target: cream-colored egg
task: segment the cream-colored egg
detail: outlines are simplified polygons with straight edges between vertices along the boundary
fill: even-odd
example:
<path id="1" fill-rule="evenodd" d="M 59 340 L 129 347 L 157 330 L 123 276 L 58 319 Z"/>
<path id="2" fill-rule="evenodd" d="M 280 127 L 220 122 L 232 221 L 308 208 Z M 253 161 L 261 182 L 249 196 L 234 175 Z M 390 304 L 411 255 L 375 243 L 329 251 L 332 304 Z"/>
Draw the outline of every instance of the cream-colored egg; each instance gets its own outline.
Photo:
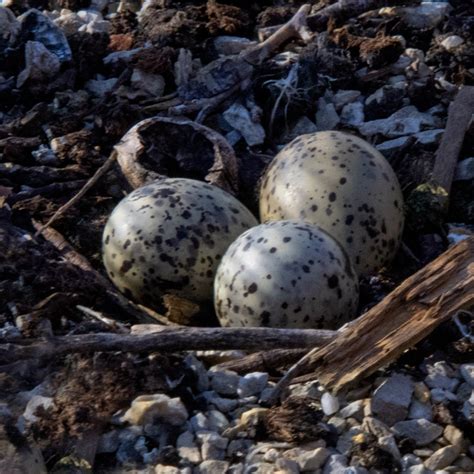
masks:
<path id="1" fill-rule="evenodd" d="M 358 274 L 369 274 L 378 270 L 393 258 L 399 245 L 404 225 L 403 197 L 396 175 L 384 157 L 367 142 L 351 134 L 335 131 L 329 131 L 299 136 L 277 154 L 264 175 L 260 190 L 260 216 L 262 221 L 289 219 L 299 219 L 318 225 L 339 241 L 351 258 Z"/>
<path id="2" fill-rule="evenodd" d="M 171 177 L 137 189 L 121 201 L 113 211 L 105 227 L 103 235 L 103 259 L 109 277 L 121 291 L 150 306 L 158 304 L 164 293 L 172 293 L 197 301 L 212 300 L 213 279 L 219 262 L 229 245 L 244 231 L 258 223 L 250 211 L 231 195 L 219 188 L 199 181 Z"/>
<path id="3" fill-rule="evenodd" d="M 217 316 L 223 326 L 258 326 L 296 328 L 338 328 L 354 317 L 358 302 L 358 280 L 349 257 L 337 241 L 321 228 L 304 222 L 288 220 L 265 223 L 247 230 L 228 248 L 218 268 L 214 285 L 214 302 Z"/>

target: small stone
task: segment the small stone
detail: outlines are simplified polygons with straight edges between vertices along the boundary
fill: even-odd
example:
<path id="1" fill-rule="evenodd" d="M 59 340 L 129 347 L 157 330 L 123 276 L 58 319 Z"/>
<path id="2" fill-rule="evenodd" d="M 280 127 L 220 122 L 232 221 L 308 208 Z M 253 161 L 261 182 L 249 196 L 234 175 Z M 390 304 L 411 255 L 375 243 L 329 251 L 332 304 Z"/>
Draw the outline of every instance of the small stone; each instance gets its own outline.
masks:
<path id="1" fill-rule="evenodd" d="M 328 457 L 329 453 L 327 449 L 321 447 L 310 451 L 306 451 L 298 448 L 283 452 L 283 457 L 293 460 L 297 462 L 299 467 L 302 472 L 308 471 L 312 471 L 320 468 L 324 463 Z"/>
<path id="2" fill-rule="evenodd" d="M 444 18 L 450 7 L 451 9 L 449 2 L 432 3 L 423 2 L 419 6 L 402 8 L 402 19 L 405 24 L 411 28 L 419 30 L 435 28 Z"/>
<path id="3" fill-rule="evenodd" d="M 357 400 L 352 402 L 343 408 L 339 411 L 339 415 L 343 418 L 347 418 L 351 417 L 355 418 L 359 421 L 362 421 L 364 413 L 363 414 L 364 408 L 364 400 Z"/>
<path id="4" fill-rule="evenodd" d="M 470 157 L 463 160 L 458 163 L 455 172 L 454 181 L 468 181 L 474 179 L 474 157 Z M 474 376 L 471 371 L 471 386 L 474 386 Z M 461 367 L 461 372 L 466 381 L 467 380 L 462 372 L 462 365 Z M 468 366 L 472 366 L 474 364 L 463 364 Z"/>
<path id="5" fill-rule="evenodd" d="M 252 146 L 262 144 L 265 140 L 265 131 L 261 124 L 253 121 L 250 112 L 241 104 L 235 103 L 224 112 L 223 114 L 224 119 L 235 129 L 240 132 L 249 146 Z"/>
<path id="6" fill-rule="evenodd" d="M 237 439 L 230 441 L 230 442 L 227 448 L 227 456 L 233 458 L 244 458 L 246 454 L 249 449 L 253 444 L 251 440 L 245 439 Z"/>
<path id="7" fill-rule="evenodd" d="M 278 474 L 299 474 L 300 472 L 299 466 L 297 462 L 292 460 L 282 458 L 278 458 L 275 462 L 275 466 L 278 471 Z"/>
<path id="8" fill-rule="evenodd" d="M 365 120 L 364 107 L 361 102 L 354 102 L 344 106 L 341 112 L 341 123 L 347 124 L 355 126 L 359 126 L 363 124 Z"/>
<path id="9" fill-rule="evenodd" d="M 318 105 L 316 115 L 316 124 L 318 131 L 322 131 L 333 130 L 339 124 L 340 120 L 339 116 L 336 111 L 334 105 L 331 103 L 327 103 L 323 97 L 318 100 Z"/>
<path id="10" fill-rule="evenodd" d="M 466 419 L 470 420 L 474 420 L 474 389 L 471 394 L 471 395 L 470 399 L 464 402 L 462 410 L 462 413 Z"/>
<path id="11" fill-rule="evenodd" d="M 189 419 L 192 428 L 194 432 L 205 430 L 209 430 L 209 421 L 205 415 L 200 412 Z"/>
<path id="12" fill-rule="evenodd" d="M 209 378 L 208 373 L 203 363 L 199 360 L 192 354 L 188 354 L 184 360 L 185 364 L 189 368 L 193 371 L 197 378 L 197 389 L 201 392 L 205 392 L 209 387 Z"/>
<path id="13" fill-rule="evenodd" d="M 474 387 L 474 363 L 467 363 L 469 364 L 464 364 L 460 366 L 460 372 L 466 382 L 472 387 Z M 473 162 L 473 178 L 474 176 L 474 158 L 472 158 Z"/>
<path id="14" fill-rule="evenodd" d="M 162 96 L 164 91 L 165 85 L 165 81 L 163 76 L 146 72 L 137 68 L 133 70 L 133 72 L 130 81 L 132 86 L 140 92 L 141 96 L 148 97 L 152 97 L 157 98 Z"/>
<path id="15" fill-rule="evenodd" d="M 159 464 L 154 467 L 154 473 L 157 474 L 180 474 L 180 470 L 177 467 L 173 466 Z"/>
<path id="16" fill-rule="evenodd" d="M 421 449 L 417 449 L 413 450 L 413 454 L 420 457 L 421 458 L 427 458 L 431 456 L 434 452 L 434 450 L 433 449 L 425 448 L 419 448 Z"/>
<path id="17" fill-rule="evenodd" d="M 124 415 L 123 419 L 131 424 L 142 425 L 153 423 L 155 418 L 175 426 L 181 426 L 188 418 L 188 413 L 185 407 L 179 398 L 171 398 L 163 394 L 153 394 L 151 395 L 143 395 L 138 397 L 132 402 L 131 406 Z"/>
<path id="18" fill-rule="evenodd" d="M 347 425 L 347 423 L 345 419 L 340 417 L 332 417 L 328 420 L 328 424 L 334 426 L 338 434 L 341 434 L 345 429 Z"/>
<path id="19" fill-rule="evenodd" d="M 413 454 L 409 453 L 411 454 L 407 454 L 402 457 L 400 463 L 403 471 L 405 472 L 409 467 L 422 464 L 423 463 L 421 459 Z"/>
<path id="20" fill-rule="evenodd" d="M 423 419 L 402 421 L 395 424 L 393 427 L 394 432 L 399 436 L 409 438 L 415 441 L 417 446 L 424 446 L 432 442 L 442 434 L 443 428 L 440 426 Z"/>
<path id="21" fill-rule="evenodd" d="M 393 435 L 389 435 L 387 436 L 382 436 L 378 438 L 378 445 L 384 450 L 391 454 L 394 458 L 394 459 L 399 460 L 401 459 L 401 455 L 394 437 Z"/>
<path id="22" fill-rule="evenodd" d="M 341 435 L 338 439 L 336 447 L 337 451 L 342 454 L 346 456 L 350 455 L 353 444 L 353 437 L 354 437 L 362 433 L 361 429 L 357 427 L 351 427 L 350 429 Z"/>
<path id="23" fill-rule="evenodd" d="M 376 389 L 372 398 L 372 410 L 375 416 L 390 426 L 397 422 L 405 419 L 408 413 L 408 409 L 414 389 L 414 383 L 409 377 L 399 374 L 394 374 Z"/>
<path id="24" fill-rule="evenodd" d="M 466 472 L 464 473 L 474 472 L 474 460 L 468 456 L 466 455 L 462 455 L 456 460 L 455 464 L 459 469 L 460 472 Z"/>
<path id="25" fill-rule="evenodd" d="M 433 474 L 433 472 L 427 469 L 422 465 L 415 465 L 407 468 L 404 472 L 404 474 Z"/>
<path id="26" fill-rule="evenodd" d="M 279 451 L 273 448 L 271 448 L 264 452 L 263 459 L 264 461 L 274 463 L 278 459 L 279 455 Z"/>
<path id="27" fill-rule="evenodd" d="M 422 382 L 416 382 L 414 386 L 414 394 L 416 398 L 417 399 L 422 403 L 426 403 L 430 401 L 431 395 L 431 393 L 428 387 Z"/>
<path id="28" fill-rule="evenodd" d="M 197 467 L 195 472 L 198 474 L 221 474 L 226 473 L 229 467 L 229 462 L 220 460 L 206 460 Z"/>
<path id="29" fill-rule="evenodd" d="M 351 103 L 357 100 L 361 96 L 361 92 L 357 90 L 340 90 L 334 95 L 332 100 L 336 110 L 338 112 L 346 105 Z"/>
<path id="30" fill-rule="evenodd" d="M 461 37 L 457 35 L 450 35 L 441 42 L 441 44 L 446 50 L 451 51 L 455 50 L 457 48 L 464 43 L 464 39 Z"/>
<path id="31" fill-rule="evenodd" d="M 303 134 L 307 134 L 316 132 L 318 130 L 315 123 L 306 116 L 300 117 L 287 136 L 285 136 L 285 141 L 288 142 Z"/>
<path id="32" fill-rule="evenodd" d="M 340 454 L 333 454 L 328 457 L 323 469 L 322 474 L 340 474 L 344 473 L 347 466 L 347 458 Z"/>
<path id="33" fill-rule="evenodd" d="M 214 431 L 220 433 L 226 429 L 229 425 L 229 422 L 225 415 L 219 411 L 215 410 L 210 410 L 207 414 L 209 430 Z"/>
<path id="34" fill-rule="evenodd" d="M 238 396 L 242 398 L 254 395 L 258 395 L 262 392 L 266 385 L 268 381 L 268 373 L 260 372 L 252 372 L 254 373 L 249 373 L 244 376 L 240 378 L 238 386 L 237 391 Z"/>
<path id="35" fill-rule="evenodd" d="M 452 464 L 459 455 L 459 451 L 455 447 L 450 445 L 442 448 L 434 452 L 424 463 L 425 467 L 429 469 L 434 470 L 442 469 Z"/>
<path id="36" fill-rule="evenodd" d="M 116 430 L 115 430 L 105 433 L 100 436 L 97 448 L 97 454 L 104 453 L 111 453 L 115 452 L 118 448 L 119 444 L 119 432 Z"/>
<path id="37" fill-rule="evenodd" d="M 206 392 L 205 397 L 208 401 L 208 403 L 213 405 L 221 412 L 226 413 L 231 411 L 238 406 L 238 402 L 236 399 L 232 399 L 219 397 L 216 393 L 212 391 L 213 392 Z M 206 394 L 210 394 L 209 396 Z"/>
<path id="38" fill-rule="evenodd" d="M 450 376 L 452 372 L 449 367 L 445 364 L 441 362 L 436 362 L 435 364 L 427 366 L 428 374 L 425 379 L 425 383 L 431 388 L 438 388 L 450 391 L 454 391 L 459 384 L 458 380 Z"/>
<path id="39" fill-rule="evenodd" d="M 326 392 L 322 395 L 321 400 L 321 407 L 325 415 L 330 416 L 337 412 L 339 409 L 339 402 L 338 398 L 332 395 L 328 392 Z"/>
<path id="40" fill-rule="evenodd" d="M 366 99 L 364 108 L 365 114 L 369 120 L 384 118 L 396 112 L 402 105 L 402 101 L 405 94 L 405 90 L 399 87 L 389 85 L 385 85 L 378 89 Z"/>
<path id="41" fill-rule="evenodd" d="M 406 146 L 410 139 L 409 135 L 404 137 L 401 137 L 394 139 L 381 142 L 376 147 L 385 157 L 390 157 L 392 153 L 396 152 Z"/>
<path id="42" fill-rule="evenodd" d="M 453 401 L 457 401 L 457 396 L 448 390 L 440 388 L 433 388 L 431 391 L 431 398 L 433 402 L 444 402 L 449 400 Z"/>
<path id="43" fill-rule="evenodd" d="M 226 56 L 230 55 L 239 54 L 243 50 L 248 48 L 256 44 L 256 42 L 243 37 L 233 36 L 228 36 L 225 35 L 216 37 L 213 41 L 216 52 L 220 55 Z"/>
<path id="44" fill-rule="evenodd" d="M 386 424 L 374 417 L 368 416 L 364 418 L 362 428 L 366 431 L 372 434 L 378 438 L 386 436 L 390 436 L 392 433 L 390 429 Z"/>
<path id="45" fill-rule="evenodd" d="M 309 382 L 301 384 L 297 384 L 290 386 L 290 392 L 291 396 L 296 397 L 310 398 L 319 400 L 321 397 L 323 392 L 318 382 Z"/>
<path id="46" fill-rule="evenodd" d="M 201 454 L 203 460 L 208 460 L 212 459 L 217 460 L 223 460 L 225 456 L 225 451 L 227 447 L 228 443 L 228 439 L 220 436 L 216 433 L 208 432 L 197 433 L 197 438 L 201 445 Z"/>
<path id="47" fill-rule="evenodd" d="M 112 90 L 116 84 L 118 79 L 116 78 L 108 78 L 110 79 L 96 80 L 92 79 L 86 82 L 84 88 L 89 92 L 94 95 L 98 97 L 102 97 Z"/>
<path id="48" fill-rule="evenodd" d="M 245 473 L 258 474 L 275 474 L 275 468 L 273 464 L 262 462 L 256 462 L 245 466 Z"/>
<path id="49" fill-rule="evenodd" d="M 177 450 L 180 457 L 181 458 L 193 464 L 199 464 L 202 460 L 201 454 L 199 449 L 194 441 L 194 435 L 190 431 L 186 431 L 177 438 L 176 445 Z"/>
<path id="50" fill-rule="evenodd" d="M 52 52 L 47 49 L 41 42 L 31 41 L 27 41 L 25 47 L 24 53 L 25 57 L 25 69 L 19 73 L 16 84 L 18 88 L 22 87 L 26 82 L 30 83 L 37 82 L 46 82 L 56 76 L 60 69 L 60 62 L 58 57 Z"/>
<path id="51" fill-rule="evenodd" d="M 221 370 L 217 371 L 210 371 L 211 379 L 211 385 L 213 390 L 218 393 L 222 395 L 226 395 L 233 396 L 237 395 L 237 388 L 239 384 L 240 376 L 236 372 L 225 370 Z"/>
<path id="52" fill-rule="evenodd" d="M 444 132 L 444 129 L 435 129 L 431 130 L 428 130 L 417 133 L 412 136 L 416 138 L 417 143 L 425 145 L 432 145 L 437 144 L 440 140 Z"/>
<path id="53" fill-rule="evenodd" d="M 422 418 L 432 422 L 433 417 L 432 408 L 430 404 L 426 403 L 426 404 L 422 403 L 417 400 L 413 400 L 410 406 L 408 417 L 410 419 L 418 419 Z"/>

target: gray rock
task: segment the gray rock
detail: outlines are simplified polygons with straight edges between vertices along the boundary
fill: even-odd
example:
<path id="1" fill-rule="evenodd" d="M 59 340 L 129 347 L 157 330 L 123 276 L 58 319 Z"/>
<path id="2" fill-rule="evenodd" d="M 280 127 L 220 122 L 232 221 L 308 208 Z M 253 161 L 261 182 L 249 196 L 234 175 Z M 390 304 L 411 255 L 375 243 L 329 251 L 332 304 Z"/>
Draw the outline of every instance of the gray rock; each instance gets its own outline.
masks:
<path id="1" fill-rule="evenodd" d="M 386 436 L 390 436 L 392 433 L 389 427 L 384 423 L 376 418 L 370 416 L 366 416 L 363 421 L 362 428 L 366 431 L 372 434 L 378 438 Z"/>
<path id="2" fill-rule="evenodd" d="M 207 430 L 211 429 L 209 427 L 209 421 L 207 417 L 202 413 L 200 412 L 189 419 L 192 428 L 195 433 L 199 431 Z"/>
<path id="3" fill-rule="evenodd" d="M 100 33 L 108 33 L 112 24 L 108 21 L 104 20 L 95 20 L 90 22 L 85 25 L 83 25 L 79 28 L 79 32 L 85 32 L 89 34 Z"/>
<path id="4" fill-rule="evenodd" d="M 288 135 L 284 137 L 284 142 L 288 142 L 292 140 L 301 135 L 306 134 L 315 133 L 318 129 L 315 123 L 306 116 L 301 116 L 293 127 Z"/>
<path id="5" fill-rule="evenodd" d="M 474 157 L 469 157 L 459 162 L 457 165 L 454 178 L 454 181 L 466 181 L 474 179 Z"/>
<path id="6" fill-rule="evenodd" d="M 450 35 L 441 42 L 441 45 L 447 50 L 451 52 L 460 46 L 464 43 L 464 39 L 461 37 L 457 35 Z"/>
<path id="7" fill-rule="evenodd" d="M 20 72 L 17 79 L 17 87 L 22 87 L 27 81 L 34 82 L 45 82 L 56 76 L 60 69 L 60 62 L 58 57 L 44 46 L 41 42 L 35 41 L 27 41 L 25 48 L 25 69 Z"/>
<path id="8" fill-rule="evenodd" d="M 423 461 L 419 457 L 414 455 L 415 454 L 409 453 L 411 454 L 407 454 L 402 457 L 400 462 L 403 472 L 405 472 L 409 467 L 417 465 L 422 465 Z"/>
<path id="9" fill-rule="evenodd" d="M 238 396 L 242 398 L 254 395 L 258 395 L 262 392 L 266 385 L 268 381 L 268 373 L 262 372 L 252 372 L 254 373 L 249 373 L 244 376 L 240 378 L 238 386 L 237 391 Z"/>
<path id="10" fill-rule="evenodd" d="M 291 450 L 291 454 L 287 451 L 283 453 L 283 456 L 292 460 L 296 461 L 299 467 L 302 472 L 309 471 L 313 471 L 323 466 L 325 462 L 329 455 L 329 451 L 325 448 L 321 447 L 310 451 L 308 451 L 301 449 L 295 448 Z"/>
<path id="11" fill-rule="evenodd" d="M 341 112 L 341 123 L 357 126 L 359 126 L 364 123 L 365 119 L 364 108 L 363 104 L 360 102 L 354 102 L 344 106 Z"/>
<path id="12" fill-rule="evenodd" d="M 353 444 L 353 437 L 363 432 L 359 427 L 351 427 L 350 429 L 341 435 L 338 439 L 336 447 L 337 451 L 342 454 L 346 456 L 350 455 Z"/>
<path id="13" fill-rule="evenodd" d="M 444 129 L 435 129 L 431 130 L 428 130 L 420 132 L 414 135 L 418 143 L 425 145 L 432 145 L 436 144 L 440 141 L 441 137 L 444 132 Z"/>
<path id="14" fill-rule="evenodd" d="M 152 394 L 150 395 L 143 395 L 138 397 L 132 402 L 131 406 L 123 416 L 124 421 L 137 425 L 143 425 L 152 423 L 157 419 L 175 426 L 181 426 L 188 418 L 188 413 L 185 407 L 179 398 L 171 398 L 163 394 Z"/>
<path id="15" fill-rule="evenodd" d="M 227 456 L 233 458 L 237 457 L 238 458 L 243 458 L 246 454 L 249 449 L 253 444 L 252 440 L 244 439 L 236 439 L 230 441 L 227 450 Z"/>
<path id="16" fill-rule="evenodd" d="M 211 460 L 206 460 L 199 465 L 196 469 L 196 473 L 201 474 L 221 474 L 226 473 L 229 467 L 229 462 L 225 461 Z"/>
<path id="17" fill-rule="evenodd" d="M 401 437 L 406 437 L 415 441 L 417 446 L 425 446 L 439 437 L 443 433 L 443 428 L 440 426 L 423 419 L 416 420 L 400 421 L 393 426 L 393 429 L 396 434 Z"/>
<path id="18" fill-rule="evenodd" d="M 321 398 L 323 391 L 320 386 L 318 382 L 309 382 L 300 384 L 296 384 L 290 387 L 291 396 L 300 397 L 306 397 L 315 399 L 319 400 Z"/>
<path id="19" fill-rule="evenodd" d="M 137 68 L 136 67 L 133 71 L 130 81 L 132 86 L 140 92 L 141 96 L 146 97 L 150 97 L 157 98 L 162 96 L 164 91 L 165 85 L 165 81 L 162 75 L 155 74 L 149 73 Z"/>
<path id="20" fill-rule="evenodd" d="M 353 102 L 357 100 L 361 96 L 361 92 L 357 90 L 340 90 L 333 96 L 332 101 L 337 112 L 341 111 L 344 106 Z"/>
<path id="21" fill-rule="evenodd" d="M 334 104 L 326 102 L 324 98 L 320 98 L 318 101 L 318 108 L 316 114 L 316 124 L 318 131 L 322 131 L 333 130 L 339 124 L 340 120 L 339 116 L 336 111 Z"/>
<path id="22" fill-rule="evenodd" d="M 100 80 L 92 79 L 85 83 L 85 90 L 98 97 L 102 97 L 109 92 L 114 88 L 117 82 L 118 78 L 111 78 L 107 79 L 98 79 Z"/>
<path id="23" fill-rule="evenodd" d="M 273 464 L 262 462 L 257 462 L 245 466 L 245 469 L 244 474 L 275 474 L 275 468 Z"/>
<path id="24" fill-rule="evenodd" d="M 473 390 L 469 399 L 469 400 L 465 401 L 463 405 L 462 412 L 466 419 L 474 421 L 474 390 Z"/>
<path id="25" fill-rule="evenodd" d="M 378 119 L 387 117 L 397 111 L 402 106 L 402 102 L 405 95 L 405 91 L 404 88 L 389 85 L 385 85 L 366 98 L 364 110 L 366 116 L 368 120 Z"/>
<path id="26" fill-rule="evenodd" d="M 453 425 L 447 425 L 443 433 L 443 437 L 452 445 L 457 448 L 460 452 L 464 451 L 464 440 L 463 433 L 457 428 Z"/>
<path id="27" fill-rule="evenodd" d="M 235 129 L 240 132 L 249 146 L 259 145 L 263 143 L 265 139 L 265 131 L 261 124 L 253 121 L 250 112 L 243 105 L 236 102 L 225 111 L 223 113 L 224 119 Z"/>
<path id="28" fill-rule="evenodd" d="M 201 453 L 194 440 L 194 435 L 190 431 L 186 431 L 180 435 L 177 439 L 176 446 L 180 458 L 189 462 L 193 464 L 199 464 L 202 460 Z"/>
<path id="29" fill-rule="evenodd" d="M 116 430 L 115 430 L 105 433 L 100 436 L 97 448 L 97 454 L 104 453 L 112 453 L 116 451 L 119 445 L 119 432 Z"/>
<path id="30" fill-rule="evenodd" d="M 240 376 L 236 372 L 225 370 L 221 370 L 217 371 L 210 371 L 211 381 L 211 386 L 214 391 L 222 395 L 228 395 L 233 396 L 237 395 L 237 389 L 239 384 Z"/>
<path id="31" fill-rule="evenodd" d="M 193 371 L 197 378 L 197 389 L 201 392 L 205 392 L 209 387 L 209 378 L 208 373 L 204 364 L 193 355 L 188 353 L 184 361 L 187 367 Z"/>
<path id="32" fill-rule="evenodd" d="M 428 29 L 436 27 L 444 18 L 450 8 L 451 8 L 448 2 L 433 3 L 424 2 L 420 5 L 415 7 L 407 7 L 402 10 L 402 16 L 404 23 L 413 28 L 414 29 Z"/>
<path id="33" fill-rule="evenodd" d="M 442 469 L 452 464 L 459 455 L 459 450 L 454 447 L 455 446 L 450 445 L 442 448 L 434 452 L 424 463 L 425 467 L 432 470 L 437 470 Z"/>
<path id="34" fill-rule="evenodd" d="M 197 438 L 201 446 L 201 454 L 203 460 L 223 460 L 225 457 L 225 451 L 227 447 L 228 443 L 228 439 L 220 436 L 216 433 L 208 432 L 202 432 L 197 434 Z"/>
<path id="35" fill-rule="evenodd" d="M 282 458 L 278 458 L 275 462 L 275 466 L 279 473 L 282 474 L 299 474 L 300 472 L 299 466 L 297 462 L 292 460 Z"/>
<path id="36" fill-rule="evenodd" d="M 430 470 L 426 468 L 422 465 L 413 465 L 415 466 L 411 466 L 402 472 L 404 472 L 404 474 L 435 474 Z"/>
<path id="37" fill-rule="evenodd" d="M 154 466 L 154 473 L 157 474 L 180 474 L 180 470 L 177 467 L 168 465 L 159 464 Z"/>
<path id="38" fill-rule="evenodd" d="M 453 401 L 457 401 L 457 396 L 453 393 L 448 390 L 440 388 L 432 388 L 430 394 L 431 392 L 431 398 L 433 402 L 444 402 L 449 400 Z"/>
<path id="39" fill-rule="evenodd" d="M 345 456 L 338 454 L 333 454 L 328 457 L 323 469 L 322 474 L 340 474 L 344 473 L 347 466 L 347 459 Z"/>
<path id="40" fill-rule="evenodd" d="M 397 422 L 405 419 L 408 413 L 408 408 L 410 404 L 414 388 L 414 383 L 409 377 L 399 374 L 394 374 L 376 389 L 372 398 L 372 410 L 375 416 L 390 426 Z"/>
<path id="41" fill-rule="evenodd" d="M 378 444 L 380 448 L 386 451 L 391 454 L 394 458 L 394 459 L 399 460 L 401 459 L 401 455 L 394 437 L 393 435 L 389 435 L 385 436 L 382 436 L 378 438 Z"/>
<path id="42" fill-rule="evenodd" d="M 230 55 L 239 54 L 243 50 L 247 48 L 256 44 L 256 42 L 243 37 L 233 36 L 228 36 L 225 35 L 216 37 L 213 41 L 214 47 L 219 55 L 227 56 Z"/>
<path id="43" fill-rule="evenodd" d="M 352 466 L 345 468 L 344 473 L 345 474 L 368 474 L 369 472 L 368 470 L 360 466 Z"/>
<path id="44" fill-rule="evenodd" d="M 55 54 L 61 63 L 72 61 L 72 53 L 65 35 L 60 28 L 53 23 L 46 15 L 35 9 L 29 9 L 27 12 L 18 17 L 21 29 L 20 34 L 34 41 L 42 43 L 51 53 Z"/>
<path id="45" fill-rule="evenodd" d="M 425 383 L 431 388 L 438 388 L 450 391 L 451 392 L 455 390 L 459 384 L 459 381 L 455 378 L 452 377 L 453 373 L 452 369 L 445 363 L 441 361 L 442 362 L 437 362 L 432 365 L 430 364 L 427 366 L 428 374 L 425 379 Z"/>
<path id="46" fill-rule="evenodd" d="M 338 398 L 334 396 L 328 392 L 326 392 L 322 395 L 321 400 L 321 407 L 325 415 L 330 416 L 337 412 L 339 410 L 339 406 L 340 406 Z"/>
<path id="47" fill-rule="evenodd" d="M 2 33 L 2 39 L 7 42 L 11 44 L 15 40 L 20 29 L 20 25 L 12 11 L 9 9 L 0 7 L 0 30 Z"/>
<path id="48" fill-rule="evenodd" d="M 339 415 L 343 418 L 347 418 L 352 417 L 358 420 L 358 421 L 362 421 L 364 414 L 364 400 L 355 400 L 343 408 L 339 411 Z"/>
<path id="49" fill-rule="evenodd" d="M 379 134 L 392 138 L 414 134 L 422 131 L 422 127 L 431 127 L 435 126 L 435 122 L 433 118 L 430 114 L 419 112 L 415 106 L 407 106 L 402 108 L 387 118 L 366 122 L 359 127 L 359 131 L 365 136 L 369 137 L 374 135 Z"/>
<path id="50" fill-rule="evenodd" d="M 463 472 L 467 473 L 474 472 L 474 460 L 470 457 L 466 455 L 463 455 L 459 456 L 455 463 L 455 466 L 458 467 L 459 472 Z"/>
<path id="51" fill-rule="evenodd" d="M 335 416 L 333 417 L 332 417 L 328 420 L 328 424 L 333 425 L 339 435 L 340 434 L 346 429 L 347 425 L 347 421 L 343 418 Z"/>
<path id="52" fill-rule="evenodd" d="M 225 398 L 219 397 L 214 391 L 205 392 L 204 396 L 208 402 L 208 403 L 213 405 L 221 412 L 226 413 L 231 411 L 238 406 L 238 400 L 234 399 Z"/>
<path id="53" fill-rule="evenodd" d="M 406 146 L 410 139 L 409 135 L 408 136 L 400 137 L 395 139 L 384 141 L 380 143 L 375 146 L 384 156 L 389 157 L 394 153 Z"/>
<path id="54" fill-rule="evenodd" d="M 229 422 L 225 415 L 219 411 L 215 410 L 210 410 L 207 414 L 209 430 L 221 433 L 229 426 Z"/>
<path id="55" fill-rule="evenodd" d="M 422 418 L 432 422 L 433 415 L 431 405 L 428 403 L 425 404 L 420 402 L 417 400 L 413 400 L 410 406 L 408 416 L 409 419 L 418 419 Z"/>
<path id="56" fill-rule="evenodd" d="M 42 409 L 46 410 L 54 405 L 53 397 L 47 397 L 39 395 L 34 395 L 28 402 L 22 416 L 28 422 L 34 423 L 39 419 L 35 414 L 37 410 L 41 407 Z"/>

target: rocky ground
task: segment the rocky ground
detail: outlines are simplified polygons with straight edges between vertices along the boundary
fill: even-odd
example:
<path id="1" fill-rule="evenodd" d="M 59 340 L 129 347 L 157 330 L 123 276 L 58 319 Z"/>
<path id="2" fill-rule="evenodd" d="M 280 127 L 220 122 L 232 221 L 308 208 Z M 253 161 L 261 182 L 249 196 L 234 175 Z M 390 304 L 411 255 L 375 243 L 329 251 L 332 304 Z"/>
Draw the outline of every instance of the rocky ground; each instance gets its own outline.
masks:
<path id="1" fill-rule="evenodd" d="M 406 226 L 402 247 L 391 268 L 362 281 L 359 314 L 375 304 L 410 275 L 472 231 L 474 223 L 474 127 L 467 128 L 446 210 L 424 201 L 424 192 L 447 121 L 448 107 L 461 86 L 474 85 L 474 6 L 468 1 L 435 2 L 366 0 L 360 10 L 347 5 L 324 14 L 331 1 L 313 2 L 307 22 L 310 35 L 291 38 L 265 58 L 241 69 L 226 60 L 234 54 L 248 50 L 295 14 L 302 2 L 182 2 L 152 0 L 141 4 L 100 0 L 5 0 L 0 7 L 0 339 L 0 364 L 11 342 L 41 337 L 115 332 L 141 321 L 144 312 L 115 298 L 104 280 L 100 240 L 106 219 L 119 200 L 134 187 L 118 165 L 112 164 L 83 198 L 60 214 L 42 237 L 33 234 L 84 186 L 130 127 L 149 117 L 187 117 L 221 134 L 235 151 L 236 168 L 225 169 L 227 185 L 250 209 L 257 213 L 256 189 L 263 170 L 281 147 L 300 134 L 334 129 L 352 132 L 368 140 L 387 157 L 401 182 L 406 203 Z M 295 473 L 474 472 L 474 351 L 470 312 L 446 323 L 388 367 L 363 381 L 358 387 L 335 398 L 315 381 L 294 383 L 283 406 L 268 408 L 265 398 L 288 366 L 266 367 L 263 372 L 239 373 L 220 367 L 218 363 L 243 356 L 238 353 L 127 354 L 119 352 L 23 360 L 0 366 L 0 454 L 0 472 L 18 472 Z M 161 125 L 161 133 L 145 133 L 146 148 L 140 158 L 145 166 L 163 175 L 205 179 L 214 159 L 213 148 L 194 131 L 171 122 Z M 217 324 L 210 308 L 192 308 L 190 322 L 204 326 Z M 166 305 L 150 311 L 174 316 L 173 308 Z"/>

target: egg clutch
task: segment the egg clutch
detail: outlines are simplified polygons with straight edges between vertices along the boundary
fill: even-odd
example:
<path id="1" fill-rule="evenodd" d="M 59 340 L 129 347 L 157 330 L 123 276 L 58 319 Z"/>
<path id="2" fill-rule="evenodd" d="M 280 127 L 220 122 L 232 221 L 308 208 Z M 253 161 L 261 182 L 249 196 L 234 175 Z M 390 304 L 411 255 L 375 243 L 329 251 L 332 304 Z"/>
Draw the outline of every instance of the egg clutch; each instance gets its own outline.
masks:
<path id="1" fill-rule="evenodd" d="M 261 225 L 248 209 L 233 196 L 219 188 L 203 182 L 180 178 L 166 178 L 137 189 L 120 202 L 109 217 L 103 233 L 103 259 L 108 275 L 121 292 L 150 307 L 158 305 L 164 294 L 171 293 L 195 301 L 213 301 L 217 316 L 223 326 L 253 326 L 336 329 L 354 317 L 358 302 L 358 276 L 374 273 L 393 259 L 401 239 L 404 219 L 402 194 L 395 174 L 383 156 L 367 142 L 347 133 L 332 131 L 299 136 L 276 155 L 262 178 L 259 197 Z"/>

